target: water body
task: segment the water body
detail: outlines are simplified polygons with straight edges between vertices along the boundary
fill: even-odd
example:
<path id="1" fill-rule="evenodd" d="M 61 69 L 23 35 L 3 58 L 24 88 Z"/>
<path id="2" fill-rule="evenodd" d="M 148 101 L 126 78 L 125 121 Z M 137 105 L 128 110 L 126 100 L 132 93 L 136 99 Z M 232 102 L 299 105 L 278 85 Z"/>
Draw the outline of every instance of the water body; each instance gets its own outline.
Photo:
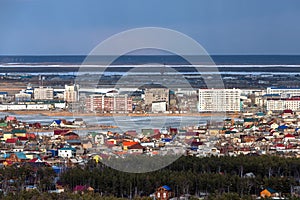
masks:
<path id="1" fill-rule="evenodd" d="M 211 57 L 216 65 L 206 65 L 205 61 L 199 57 L 192 57 L 192 59 L 196 65 L 192 66 L 186 60 L 179 56 L 121 56 L 108 66 L 104 74 L 108 76 L 115 75 L 121 76 L 134 67 L 144 67 L 146 73 L 148 68 L 159 67 L 162 69 L 169 67 L 175 68 L 180 74 L 189 75 L 199 74 L 199 70 L 203 74 L 211 74 L 211 71 L 216 71 L 212 73 L 218 73 L 226 75 L 240 75 L 254 74 L 258 75 L 262 74 L 285 75 L 291 74 L 296 75 L 300 73 L 300 56 L 294 55 L 284 55 L 280 56 L 276 55 L 226 55 L 222 56 L 212 56 Z M 99 73 L 97 68 L 101 68 L 107 67 L 109 57 L 103 56 L 96 59 L 86 63 L 84 63 L 89 65 L 82 66 L 81 64 L 85 61 L 86 56 L 0 56 L 0 74 L 29 74 L 36 75 L 40 74 L 45 75 L 79 75 L 91 73 L 95 74 Z M 195 67 L 199 68 L 198 71 L 194 68 Z M 209 70 L 210 66 L 213 70 Z M 215 70 L 217 66 L 218 71 Z M 79 72 L 77 71 L 81 68 Z"/>
<path id="2" fill-rule="evenodd" d="M 124 132 L 128 130 L 137 130 L 138 133 L 143 129 L 152 128 L 156 128 L 160 129 L 165 127 L 182 128 L 188 126 L 193 126 L 204 123 L 208 121 L 220 121 L 225 118 L 221 116 L 219 117 L 203 117 L 181 116 L 165 116 L 145 117 L 141 117 L 115 116 L 111 117 L 81 116 L 86 123 L 92 125 L 98 124 L 99 125 L 111 125 L 120 127 L 116 129 L 112 129 L 112 131 L 120 132 L 120 133 Z M 41 124 L 48 125 L 54 120 L 61 119 L 65 119 L 68 121 L 73 121 L 76 116 L 72 117 L 72 116 L 63 117 L 59 116 L 47 116 L 39 114 L 29 115 L 16 115 L 12 113 L 0 112 L 0 119 L 7 115 L 15 116 L 18 120 L 29 123 L 40 122 Z M 77 132 L 81 134 L 85 134 L 90 131 L 87 131 L 82 130 Z M 53 131 L 49 132 L 44 134 L 53 134 Z"/>

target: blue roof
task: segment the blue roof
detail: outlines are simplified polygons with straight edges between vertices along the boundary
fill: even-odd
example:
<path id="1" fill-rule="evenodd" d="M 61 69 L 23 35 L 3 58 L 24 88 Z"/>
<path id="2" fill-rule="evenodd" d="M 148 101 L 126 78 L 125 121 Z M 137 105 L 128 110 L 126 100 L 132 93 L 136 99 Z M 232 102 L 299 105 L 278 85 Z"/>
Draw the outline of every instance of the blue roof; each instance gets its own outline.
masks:
<path id="1" fill-rule="evenodd" d="M 61 120 L 53 120 L 58 124 L 62 123 L 61 122 Z"/>
<path id="2" fill-rule="evenodd" d="M 279 129 L 287 129 L 289 127 L 285 125 L 282 125 L 277 128 Z"/>
<path id="3" fill-rule="evenodd" d="M 22 152 L 15 152 L 15 155 L 20 159 L 27 159 L 26 155 Z"/>
<path id="4" fill-rule="evenodd" d="M 163 188 L 169 191 L 171 191 L 171 188 L 169 186 L 165 185 L 161 187 L 163 187 Z"/>
<path id="5" fill-rule="evenodd" d="M 75 148 L 67 147 L 63 147 L 65 148 L 61 148 L 57 150 L 69 150 L 76 151 L 76 149 Z"/>
<path id="6" fill-rule="evenodd" d="M 273 189 L 268 187 L 269 188 L 265 188 L 272 194 L 273 193 L 275 193 L 277 192 Z"/>

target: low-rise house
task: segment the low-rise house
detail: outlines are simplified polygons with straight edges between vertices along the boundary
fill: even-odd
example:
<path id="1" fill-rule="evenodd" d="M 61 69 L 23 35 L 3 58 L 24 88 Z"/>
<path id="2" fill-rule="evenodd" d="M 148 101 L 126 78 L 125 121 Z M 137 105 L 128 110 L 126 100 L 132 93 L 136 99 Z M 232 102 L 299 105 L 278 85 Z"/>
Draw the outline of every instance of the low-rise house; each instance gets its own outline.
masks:
<path id="1" fill-rule="evenodd" d="M 58 156 L 64 158 L 70 158 L 75 156 L 76 149 L 75 148 L 67 147 L 63 147 L 65 148 L 58 149 Z"/>
<path id="2" fill-rule="evenodd" d="M 94 189 L 92 187 L 84 185 L 76 185 L 73 190 L 74 193 L 81 193 L 82 194 L 86 192 L 94 192 Z"/>
<path id="3" fill-rule="evenodd" d="M 75 118 L 74 122 L 73 120 L 73 125 L 78 126 L 85 126 L 85 122 L 84 121 L 82 118 Z"/>
<path id="4" fill-rule="evenodd" d="M 260 192 L 260 197 L 265 198 L 267 198 L 278 197 L 279 195 L 274 189 L 270 188 L 267 188 L 263 190 Z"/>
<path id="5" fill-rule="evenodd" d="M 122 146 L 123 146 L 123 150 L 126 151 L 128 150 L 128 146 L 129 147 L 140 143 L 137 142 L 129 141 L 123 141 Z"/>
<path id="6" fill-rule="evenodd" d="M 142 154 L 144 151 L 145 147 L 144 147 L 138 143 L 136 144 L 135 144 L 131 146 L 128 147 L 128 153 L 133 154 Z"/>
<path id="7" fill-rule="evenodd" d="M 7 140 L 6 138 L 5 144 L 13 146 L 17 145 L 18 141 L 18 138 L 8 138 Z"/>
<path id="8" fill-rule="evenodd" d="M 281 151 L 286 149 L 285 145 L 280 143 L 275 145 L 276 151 Z"/>
<path id="9" fill-rule="evenodd" d="M 295 141 L 296 137 L 295 139 L 295 136 L 289 133 L 285 135 L 284 136 L 284 140 L 283 138 L 284 142 L 292 141 Z"/>
<path id="10" fill-rule="evenodd" d="M 79 135 L 73 132 L 65 132 L 67 133 L 62 133 L 61 135 L 61 139 L 62 138 L 66 140 L 78 140 L 79 139 Z"/>
<path id="11" fill-rule="evenodd" d="M 169 200 L 173 195 L 170 187 L 166 185 L 165 185 L 163 186 L 162 186 L 158 188 L 157 189 L 155 193 L 155 199 L 160 200 Z"/>
<path id="12" fill-rule="evenodd" d="M 53 120 L 51 124 L 50 123 L 49 127 L 54 127 L 55 128 L 60 127 L 62 121 L 60 120 Z"/>

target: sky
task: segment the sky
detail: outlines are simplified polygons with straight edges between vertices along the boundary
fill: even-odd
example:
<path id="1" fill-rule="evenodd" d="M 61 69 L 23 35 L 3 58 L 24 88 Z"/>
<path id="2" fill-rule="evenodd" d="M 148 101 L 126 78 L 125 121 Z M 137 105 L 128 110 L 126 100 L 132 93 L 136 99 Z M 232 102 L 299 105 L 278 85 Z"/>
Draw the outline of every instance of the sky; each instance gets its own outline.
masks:
<path id="1" fill-rule="evenodd" d="M 0 0 L 0 55 L 86 55 L 98 44 L 107 38 L 122 31 L 134 28 L 147 27 L 160 27 L 172 29 L 186 34 L 201 44 L 209 54 L 281 54 L 300 54 L 300 0 L 294 0 L 164 0 Z"/>

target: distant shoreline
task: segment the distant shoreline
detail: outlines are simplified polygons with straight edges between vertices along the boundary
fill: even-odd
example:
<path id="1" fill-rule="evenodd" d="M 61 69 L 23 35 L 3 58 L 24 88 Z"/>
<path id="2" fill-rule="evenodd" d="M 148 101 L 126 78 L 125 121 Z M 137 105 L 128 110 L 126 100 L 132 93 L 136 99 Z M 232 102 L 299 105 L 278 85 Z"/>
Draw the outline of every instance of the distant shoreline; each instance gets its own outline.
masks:
<path id="1" fill-rule="evenodd" d="M 134 117 L 155 117 L 164 116 L 169 117 L 167 116 L 192 117 L 221 117 L 226 116 L 237 117 L 240 115 L 236 114 L 215 113 L 149 113 L 145 114 L 139 113 L 92 113 L 76 113 L 65 111 L 60 112 L 50 111 L 1 111 L 4 112 L 10 113 L 13 115 L 36 115 L 38 114 L 48 116 L 68 117 L 72 116 L 77 117 L 91 116 L 104 117 L 123 116 Z"/>

